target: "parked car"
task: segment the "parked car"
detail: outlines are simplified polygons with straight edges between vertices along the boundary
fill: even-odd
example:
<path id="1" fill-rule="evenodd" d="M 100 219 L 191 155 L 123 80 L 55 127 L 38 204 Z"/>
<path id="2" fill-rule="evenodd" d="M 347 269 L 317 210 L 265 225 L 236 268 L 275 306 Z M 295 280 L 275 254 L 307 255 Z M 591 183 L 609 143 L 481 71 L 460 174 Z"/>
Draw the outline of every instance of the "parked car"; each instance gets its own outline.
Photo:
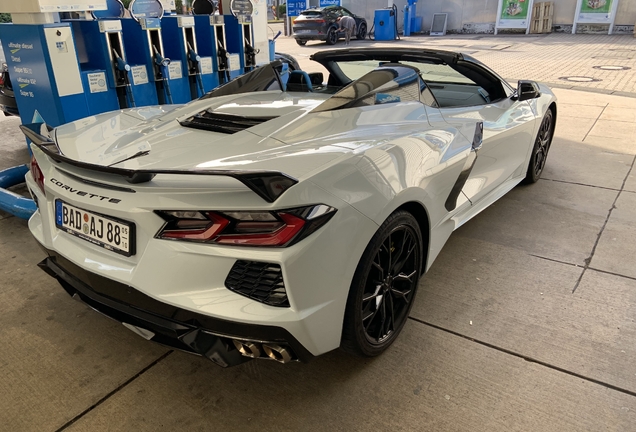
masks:
<path id="1" fill-rule="evenodd" d="M 130 109 L 103 114 L 53 128 L 40 124 L 20 126 L 32 143 L 33 158 L 25 180 L 39 208 L 29 221 L 30 230 L 49 256 L 39 264 L 75 299 L 120 322 L 146 339 L 206 357 L 222 366 L 236 365 L 253 358 L 269 358 L 280 362 L 305 361 L 339 347 L 362 356 L 377 356 L 392 344 L 408 320 L 422 274 L 429 269 L 451 233 L 521 183 L 534 184 L 542 175 L 557 120 L 556 98 L 549 88 L 531 81 L 520 81 L 516 89 L 474 58 L 459 53 L 418 48 L 329 49 L 310 57 L 330 73 L 326 82 L 320 73 L 292 70 L 286 89 L 277 71 L 280 60 L 264 65 L 188 104 Z"/>
<path id="2" fill-rule="evenodd" d="M 19 116 L 17 105 L 11 83 L 8 69 L 1 42 L 0 45 L 0 109 L 4 114 L 5 116 L 14 115 Z"/>
<path id="3" fill-rule="evenodd" d="M 365 18 L 359 16 L 340 6 L 326 6 L 328 7 L 310 9 L 303 11 L 294 21 L 292 29 L 295 40 L 300 45 L 304 45 L 310 40 L 317 40 L 324 41 L 329 45 L 334 45 L 339 39 L 345 36 L 344 32 L 337 32 L 339 25 L 336 21 L 339 16 L 350 16 L 354 18 L 356 22 L 356 35 L 357 39 L 364 39 L 367 34 L 367 23 Z"/>

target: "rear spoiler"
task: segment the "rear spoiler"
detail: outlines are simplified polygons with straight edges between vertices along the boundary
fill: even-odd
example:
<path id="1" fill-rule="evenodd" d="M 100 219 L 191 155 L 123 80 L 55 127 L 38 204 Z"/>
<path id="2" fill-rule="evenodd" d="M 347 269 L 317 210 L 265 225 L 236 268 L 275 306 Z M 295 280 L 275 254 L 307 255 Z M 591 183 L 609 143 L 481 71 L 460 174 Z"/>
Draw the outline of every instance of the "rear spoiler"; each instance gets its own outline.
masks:
<path id="1" fill-rule="evenodd" d="M 55 162 L 68 164 L 83 169 L 122 176 L 131 184 L 137 184 L 151 181 L 157 174 L 172 175 L 191 175 L 222 176 L 234 178 L 242 183 L 262 198 L 269 203 L 273 203 L 288 189 L 299 182 L 298 180 L 282 172 L 262 170 L 261 171 L 235 170 L 171 170 L 167 169 L 147 170 L 133 170 L 93 164 L 77 161 L 64 156 L 54 140 L 50 136 L 50 132 L 54 129 L 43 123 L 35 123 L 19 126 L 23 133 L 31 142 Z M 46 136 L 41 133 L 46 133 Z"/>

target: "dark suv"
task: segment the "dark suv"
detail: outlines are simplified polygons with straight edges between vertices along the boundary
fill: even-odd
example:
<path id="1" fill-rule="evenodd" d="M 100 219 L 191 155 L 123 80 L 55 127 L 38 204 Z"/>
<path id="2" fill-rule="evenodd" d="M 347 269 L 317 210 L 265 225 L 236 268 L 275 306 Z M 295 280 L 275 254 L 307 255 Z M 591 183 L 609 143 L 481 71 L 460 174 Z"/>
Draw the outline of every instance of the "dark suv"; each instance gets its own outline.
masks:
<path id="1" fill-rule="evenodd" d="M 365 39 L 367 32 L 367 23 L 365 18 L 356 15 L 345 8 L 340 6 L 329 6 L 322 8 L 309 9 L 302 12 L 300 16 L 295 19 L 293 25 L 293 35 L 296 41 L 300 45 L 304 45 L 310 40 L 320 40 L 324 41 L 329 45 L 335 44 L 339 38 L 344 37 L 344 32 L 337 32 L 339 25 L 336 21 L 339 16 L 350 16 L 354 18 L 356 22 L 356 35 L 357 39 Z"/>
<path id="2" fill-rule="evenodd" d="M 19 115 L 14 93 L 12 88 L 7 65 L 0 60 L 0 111 L 4 112 L 5 115 Z"/>

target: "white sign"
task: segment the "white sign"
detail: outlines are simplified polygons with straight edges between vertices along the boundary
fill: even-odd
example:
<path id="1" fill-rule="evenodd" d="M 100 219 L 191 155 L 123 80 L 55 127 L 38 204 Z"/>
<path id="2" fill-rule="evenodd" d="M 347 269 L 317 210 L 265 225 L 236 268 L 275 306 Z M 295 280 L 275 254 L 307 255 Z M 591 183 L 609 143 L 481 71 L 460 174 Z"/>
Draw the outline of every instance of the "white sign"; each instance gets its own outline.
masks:
<path id="1" fill-rule="evenodd" d="M 122 30 L 122 26 L 121 21 L 117 20 L 100 20 L 99 23 L 99 29 L 101 33 L 110 32 L 115 32 L 120 31 Z"/>
<path id="2" fill-rule="evenodd" d="M 135 66 L 131 67 L 132 77 L 133 75 L 133 81 L 134 85 L 138 85 L 147 84 L 149 80 L 146 67 L 145 65 Z"/>
<path id="3" fill-rule="evenodd" d="M 577 4 L 576 8 L 572 33 L 575 34 L 577 29 L 577 24 L 609 24 L 609 29 L 608 34 L 612 34 L 619 1 L 620 0 L 577 0 Z"/>
<path id="4" fill-rule="evenodd" d="M 200 60 L 200 70 L 201 74 L 212 74 L 213 72 L 213 62 L 211 57 L 201 57 Z"/>
<path id="5" fill-rule="evenodd" d="M 182 65 L 181 61 L 173 61 L 168 65 L 169 79 L 172 79 L 170 80 L 180 79 L 183 77 L 182 70 Z"/>
<path id="6" fill-rule="evenodd" d="M 94 93 L 105 92 L 108 90 L 106 83 L 106 76 L 104 72 L 97 73 L 91 73 L 87 74 L 88 81 L 89 85 L 90 93 Z"/>

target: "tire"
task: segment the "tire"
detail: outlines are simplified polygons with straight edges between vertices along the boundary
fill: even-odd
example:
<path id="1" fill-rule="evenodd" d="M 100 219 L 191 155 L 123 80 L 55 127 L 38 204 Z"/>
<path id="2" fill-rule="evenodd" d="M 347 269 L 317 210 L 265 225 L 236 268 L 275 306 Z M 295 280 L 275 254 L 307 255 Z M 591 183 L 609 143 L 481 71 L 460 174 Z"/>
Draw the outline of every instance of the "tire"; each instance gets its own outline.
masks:
<path id="1" fill-rule="evenodd" d="M 421 270 L 423 245 L 421 231 L 415 218 L 407 211 L 397 211 L 386 220 L 374 235 L 364 252 L 354 274 L 346 306 L 341 344 L 341 349 L 352 354 L 368 357 L 374 357 L 385 351 L 395 340 L 405 324 L 414 301 Z"/>
<path id="2" fill-rule="evenodd" d="M 296 39 L 296 43 L 301 46 L 305 46 L 307 44 L 307 40 L 304 40 Z"/>
<path id="3" fill-rule="evenodd" d="M 364 40 L 367 34 L 367 27 L 365 23 L 361 23 L 358 30 L 356 37 L 357 40 Z"/>
<path id="4" fill-rule="evenodd" d="M 523 181 L 524 184 L 531 184 L 536 182 L 539 180 L 544 169 L 548 154 L 553 138 L 555 123 L 555 118 L 553 110 L 549 108 L 542 120 L 541 125 L 537 134 L 528 167 L 527 173 L 525 178 Z"/>
<path id="5" fill-rule="evenodd" d="M 326 38 L 326 44 L 329 45 L 334 45 L 337 43 L 338 39 L 338 35 L 335 29 L 336 28 L 331 27 L 328 31 Z"/>

